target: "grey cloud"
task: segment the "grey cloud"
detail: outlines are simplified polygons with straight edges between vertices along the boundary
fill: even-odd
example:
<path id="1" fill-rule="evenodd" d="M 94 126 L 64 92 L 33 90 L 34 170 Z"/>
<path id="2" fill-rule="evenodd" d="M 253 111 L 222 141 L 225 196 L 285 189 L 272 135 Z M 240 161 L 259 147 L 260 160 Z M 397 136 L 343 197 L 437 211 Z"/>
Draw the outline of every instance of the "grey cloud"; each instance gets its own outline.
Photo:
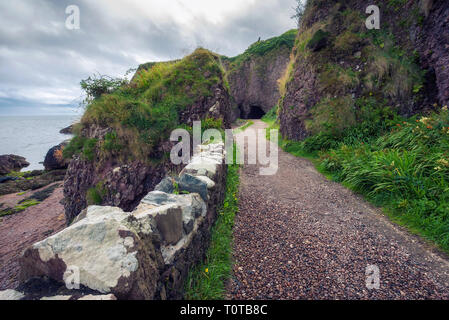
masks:
<path id="1" fill-rule="evenodd" d="M 72 106 L 74 101 L 80 96 L 79 81 L 96 72 L 118 76 L 123 75 L 126 70 L 148 60 L 159 61 L 179 58 L 193 50 L 199 45 L 219 53 L 231 56 L 239 54 L 259 37 L 263 39 L 280 34 L 295 26 L 294 21 L 289 20 L 295 0 L 257 0 L 255 4 L 226 17 L 223 23 L 213 24 L 201 15 L 197 15 L 187 30 L 173 17 L 169 15 L 164 19 L 151 20 L 137 9 L 123 2 L 124 15 L 110 12 L 107 7 L 102 7 L 105 1 L 81 0 L 16 0 L 12 2 L 1 1 L 0 6 L 0 98 L 0 113 L 5 113 L 15 106 L 35 108 L 39 105 L 52 105 L 60 109 L 64 104 Z M 65 28 L 65 8 L 71 4 L 79 5 L 81 13 L 81 30 L 70 31 Z M 188 6 L 189 2 L 177 0 L 165 0 L 177 5 L 182 5 L 194 15 L 195 9 Z"/>

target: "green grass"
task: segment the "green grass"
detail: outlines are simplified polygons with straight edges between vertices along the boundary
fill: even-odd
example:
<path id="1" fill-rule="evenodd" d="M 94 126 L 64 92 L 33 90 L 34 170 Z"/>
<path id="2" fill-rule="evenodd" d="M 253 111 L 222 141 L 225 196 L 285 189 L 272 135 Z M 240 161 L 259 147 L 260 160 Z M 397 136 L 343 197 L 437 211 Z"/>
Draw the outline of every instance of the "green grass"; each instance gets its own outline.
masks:
<path id="1" fill-rule="evenodd" d="M 104 189 L 103 185 L 100 181 L 96 186 L 88 189 L 86 196 L 87 201 L 88 205 L 101 205 L 103 201 L 103 199 L 106 194 L 107 190 Z"/>
<path id="2" fill-rule="evenodd" d="M 383 126 L 377 125 L 367 130 L 366 126 L 373 124 L 374 120 L 363 123 L 358 127 L 354 127 L 339 138 L 317 134 L 301 142 L 293 142 L 280 139 L 279 143 L 284 150 L 294 155 L 311 159 L 320 172 L 363 196 L 374 205 L 381 207 L 391 220 L 406 227 L 412 232 L 432 241 L 445 251 L 449 253 L 449 112 L 444 108 L 439 112 L 423 117 L 413 117 L 409 119 L 394 118 L 388 124 L 384 121 Z M 313 143 L 317 143 L 322 148 L 309 148 Z M 322 143 L 327 140 L 333 143 Z"/>
<path id="3" fill-rule="evenodd" d="M 292 49 L 294 45 L 295 40 L 297 33 L 297 29 L 292 29 L 279 36 L 264 40 L 253 43 L 245 52 L 237 56 L 229 58 L 224 56 L 223 55 L 222 59 L 231 62 L 231 69 L 239 66 L 245 61 L 252 57 L 259 56 L 263 56 L 280 48 L 285 47 Z"/>
<path id="4" fill-rule="evenodd" d="M 236 164 L 228 166 L 226 190 L 225 198 L 222 206 L 219 212 L 218 218 L 211 232 L 211 240 L 210 247 L 207 252 L 205 261 L 199 264 L 190 270 L 185 286 L 185 298 L 188 300 L 221 300 L 225 299 L 226 289 L 226 284 L 231 275 L 232 267 L 232 252 L 233 234 L 234 218 L 238 210 L 239 172 L 239 165 Z M 236 150 L 234 156 L 236 160 Z"/>

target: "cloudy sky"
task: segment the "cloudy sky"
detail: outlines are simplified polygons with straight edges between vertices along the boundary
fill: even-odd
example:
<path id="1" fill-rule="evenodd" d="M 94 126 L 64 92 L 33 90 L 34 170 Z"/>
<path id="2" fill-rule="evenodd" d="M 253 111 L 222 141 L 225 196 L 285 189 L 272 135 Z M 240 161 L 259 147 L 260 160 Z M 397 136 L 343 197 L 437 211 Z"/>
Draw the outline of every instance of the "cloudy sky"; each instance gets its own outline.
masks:
<path id="1" fill-rule="evenodd" d="M 296 0 L 67 0 L 0 0 L 0 115 L 35 114 L 60 114 L 80 112 L 77 106 L 81 96 L 79 81 L 94 73 L 121 76 L 130 68 L 135 68 L 141 63 L 175 59 L 186 55 L 199 46 L 233 57 L 242 52 L 260 37 L 264 39 L 281 34 L 295 26 L 295 21 L 290 20 Z M 74 4 L 80 9 L 80 30 L 70 30 L 66 28 L 66 7 Z"/>

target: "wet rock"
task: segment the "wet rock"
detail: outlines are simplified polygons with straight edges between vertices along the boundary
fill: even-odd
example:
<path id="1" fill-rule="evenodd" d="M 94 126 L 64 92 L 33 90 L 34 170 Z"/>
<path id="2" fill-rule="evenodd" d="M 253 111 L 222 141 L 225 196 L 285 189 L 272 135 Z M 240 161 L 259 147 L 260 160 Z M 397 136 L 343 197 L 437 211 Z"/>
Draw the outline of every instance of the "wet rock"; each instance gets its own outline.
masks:
<path id="1" fill-rule="evenodd" d="M 19 171 L 24 168 L 28 166 L 29 166 L 29 164 L 25 159 L 25 158 L 20 156 L 14 155 L 0 155 L 0 175 L 5 175 L 13 171 Z"/>
<path id="2" fill-rule="evenodd" d="M 47 153 L 43 164 L 45 168 L 45 170 L 50 171 L 50 170 L 67 169 L 70 160 L 63 157 L 63 152 L 64 148 L 68 145 L 70 141 L 66 140 L 60 144 L 51 148 Z"/>
<path id="3" fill-rule="evenodd" d="M 21 177 L 13 181 L 9 181 L 0 184 L 0 195 L 16 193 L 28 190 L 36 190 L 56 182 L 64 180 L 66 170 L 54 170 L 49 172 L 39 171 L 34 171 L 30 173 L 26 173 Z M 43 173 L 37 176 L 38 173 Z"/>
<path id="4" fill-rule="evenodd" d="M 2 183 L 10 181 L 14 181 L 18 179 L 17 177 L 11 177 L 7 176 L 5 177 L 0 177 L 0 183 Z"/>

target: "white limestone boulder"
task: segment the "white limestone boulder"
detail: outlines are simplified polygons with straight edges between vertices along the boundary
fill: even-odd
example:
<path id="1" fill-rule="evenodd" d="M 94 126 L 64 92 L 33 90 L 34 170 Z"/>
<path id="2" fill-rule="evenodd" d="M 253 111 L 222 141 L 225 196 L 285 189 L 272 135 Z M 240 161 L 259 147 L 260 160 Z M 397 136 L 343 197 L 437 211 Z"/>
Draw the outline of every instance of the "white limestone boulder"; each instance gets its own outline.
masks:
<path id="1" fill-rule="evenodd" d="M 149 299 L 153 298 L 158 279 L 158 266 L 155 258 L 155 251 L 151 239 L 141 239 L 128 221 L 130 214 L 123 212 L 120 208 L 91 206 L 87 210 L 86 217 L 57 234 L 33 245 L 25 251 L 20 261 L 21 265 L 21 279 L 26 280 L 35 276 L 47 276 L 55 280 L 71 284 L 77 283 L 104 294 L 113 294 L 119 298 Z"/>

